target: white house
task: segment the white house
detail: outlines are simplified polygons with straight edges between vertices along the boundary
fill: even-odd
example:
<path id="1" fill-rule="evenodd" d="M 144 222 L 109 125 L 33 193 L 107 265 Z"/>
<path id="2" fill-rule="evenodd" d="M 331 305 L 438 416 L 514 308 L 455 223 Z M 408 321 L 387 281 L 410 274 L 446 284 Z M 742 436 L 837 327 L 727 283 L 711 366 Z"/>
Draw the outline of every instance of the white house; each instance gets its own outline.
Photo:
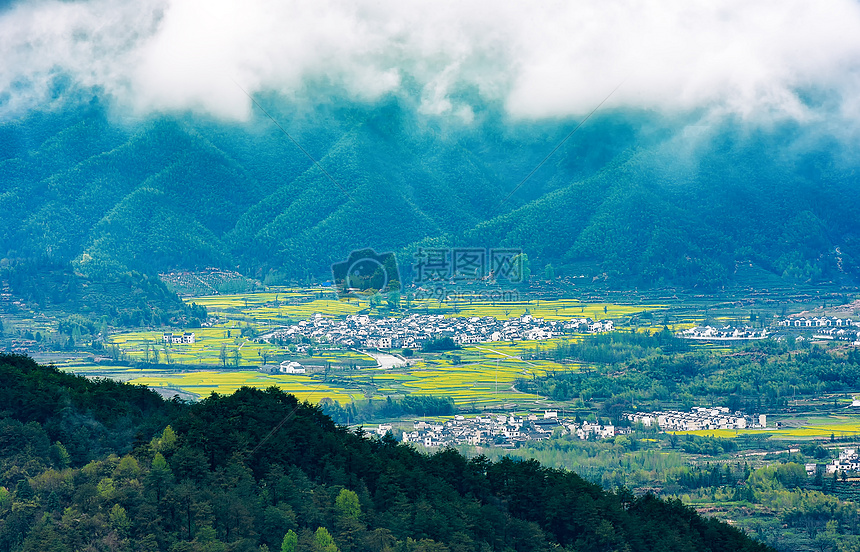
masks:
<path id="1" fill-rule="evenodd" d="M 185 332 L 181 335 L 175 335 L 171 333 L 163 333 L 163 337 L 162 339 L 163 343 L 178 344 L 191 344 L 195 343 L 196 339 L 194 333 Z"/>
<path id="2" fill-rule="evenodd" d="M 611 320 L 607 320 L 602 322 L 598 321 L 591 323 L 588 327 L 588 331 L 592 333 L 606 332 L 610 332 L 614 330 L 614 325 Z"/>
<path id="3" fill-rule="evenodd" d="M 281 373 L 290 374 L 302 374 L 306 373 L 306 369 L 302 365 L 297 362 L 293 361 L 282 361 L 279 368 Z"/>
<path id="4" fill-rule="evenodd" d="M 392 431 L 393 428 L 391 424 L 381 424 L 377 427 L 376 431 L 377 435 L 382 436 L 384 436 L 387 432 Z"/>
<path id="5" fill-rule="evenodd" d="M 580 428 L 576 430 L 576 434 L 579 439 L 584 440 L 588 439 L 589 436 L 593 434 L 600 438 L 607 438 L 615 436 L 615 427 L 611 425 L 602 426 L 598 424 L 584 422 Z"/>

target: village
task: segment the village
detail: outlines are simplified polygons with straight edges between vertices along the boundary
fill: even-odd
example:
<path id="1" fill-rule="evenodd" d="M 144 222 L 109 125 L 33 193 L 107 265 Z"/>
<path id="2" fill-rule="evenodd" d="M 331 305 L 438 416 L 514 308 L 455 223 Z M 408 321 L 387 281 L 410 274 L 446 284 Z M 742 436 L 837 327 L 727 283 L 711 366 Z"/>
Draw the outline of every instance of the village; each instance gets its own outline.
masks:
<path id="1" fill-rule="evenodd" d="M 465 444 L 513 448 L 524 442 L 547 439 L 553 436 L 572 435 L 582 440 L 604 439 L 631 433 L 631 427 L 620 427 L 610 424 L 603 424 L 599 420 L 589 421 L 559 417 L 558 410 L 546 410 L 541 413 L 532 413 L 522 416 L 503 414 L 491 415 L 487 414 L 470 418 L 459 415 L 445 421 L 414 420 L 412 431 L 403 432 L 402 442 L 417 443 L 428 447 L 449 446 Z M 740 412 L 730 413 L 726 407 L 706 408 L 697 407 L 688 412 L 673 411 L 645 413 L 641 412 L 624 414 L 624 419 L 629 421 L 631 426 L 639 424 L 645 427 L 656 427 L 663 431 L 692 431 L 706 429 L 762 429 L 768 426 L 765 414 L 754 419 Z M 392 424 L 382 424 L 375 430 L 379 437 L 394 429 Z"/>
<path id="2" fill-rule="evenodd" d="M 781 327 L 804 328 L 820 328 L 824 327 L 847 328 L 858 324 L 848 318 L 826 317 L 821 317 L 788 317 L 777 322 L 777 325 Z"/>
<path id="3" fill-rule="evenodd" d="M 527 314 L 520 317 L 503 320 L 490 316 L 478 317 L 449 317 L 439 314 L 414 314 L 399 318 L 392 317 L 376 318 L 365 314 L 351 315 L 341 319 L 332 319 L 317 313 L 307 319 L 259 337 L 265 342 L 293 343 L 307 342 L 328 343 L 350 348 L 379 349 L 421 349 L 427 342 L 449 337 L 457 346 L 490 342 L 552 339 L 575 333 L 598 333 L 614 331 L 615 327 L 613 320 L 594 320 L 590 318 L 574 318 L 562 321 L 537 318 Z M 856 329 L 856 323 L 849 319 L 820 317 L 816 318 L 791 318 L 778 321 L 774 327 L 755 329 L 749 326 L 698 326 L 677 332 L 678 338 L 705 341 L 741 341 L 774 338 L 780 340 L 786 336 L 773 332 L 783 329 L 813 331 L 807 339 L 844 340 L 860 344 L 860 330 Z M 164 333 L 164 343 L 180 344 L 196 342 L 194 333 L 176 334 Z"/>
<path id="4" fill-rule="evenodd" d="M 698 326 L 675 333 L 678 338 L 708 341 L 728 341 L 751 340 L 765 339 L 770 336 L 766 328 L 758 330 L 746 326 L 736 327 L 727 325 L 719 328 L 708 325 L 706 326 Z"/>
<path id="5" fill-rule="evenodd" d="M 640 424 L 645 427 L 655 427 L 664 432 L 712 429 L 763 429 L 767 427 L 766 415 L 760 415 L 755 419 L 740 412 L 730 413 L 726 407 L 707 408 L 697 407 L 688 412 L 673 411 L 644 413 L 640 412 L 624 414 L 624 419 L 630 421 L 630 427 L 621 427 L 602 423 L 598 420 L 590 421 L 560 417 L 558 410 L 551 410 L 519 416 L 506 414 L 487 414 L 469 418 L 459 415 L 444 421 L 417 420 L 412 423 L 412 431 L 403 431 L 402 442 L 417 443 L 427 447 L 440 447 L 461 445 L 490 446 L 505 448 L 514 448 L 525 442 L 543 440 L 555 436 L 572 435 L 581 440 L 604 439 L 631 433 L 633 426 Z M 374 432 L 381 437 L 394 429 L 392 424 L 381 424 Z"/>
<path id="6" fill-rule="evenodd" d="M 499 320 L 494 317 L 446 317 L 442 315 L 415 314 L 400 318 L 372 318 L 367 315 L 351 315 L 342 320 L 333 320 L 316 313 L 314 316 L 289 327 L 277 330 L 261 337 L 267 341 L 293 342 L 304 338 L 316 341 L 339 344 L 345 347 L 380 349 L 402 348 L 419 349 L 427 342 L 449 337 L 457 345 L 489 342 L 549 339 L 576 332 L 600 333 L 615 330 L 612 320 L 595 321 L 590 318 L 583 318 L 560 321 L 535 318 L 528 314 L 507 320 Z"/>
<path id="7" fill-rule="evenodd" d="M 778 341 L 785 339 L 787 335 L 795 335 L 797 340 L 803 341 L 808 339 L 821 340 L 852 341 L 856 345 L 860 345 L 860 332 L 857 328 L 857 323 L 847 318 L 843 319 L 834 317 L 794 317 L 778 320 L 773 326 L 756 329 L 746 325 L 737 326 L 725 325 L 718 327 L 707 325 L 702 325 L 680 331 L 675 334 L 678 338 L 705 341 L 746 341 L 772 338 Z M 797 333 L 806 333 L 806 337 Z"/>
<path id="8" fill-rule="evenodd" d="M 838 458 L 825 465 L 825 473 L 830 474 L 853 472 L 860 472 L 860 456 L 855 448 L 847 448 L 840 451 Z M 818 464 L 807 464 L 806 468 L 809 475 L 813 475 L 815 471 L 821 469 Z"/>
<path id="9" fill-rule="evenodd" d="M 740 412 L 731 413 L 727 407 L 716 407 L 712 408 L 694 407 L 690 412 L 672 411 L 662 411 L 627 413 L 623 416 L 634 424 L 641 424 L 645 427 L 657 426 L 661 431 L 691 431 L 721 429 L 762 429 L 767 427 L 767 416 L 761 413 L 756 421 Z"/>
<path id="10" fill-rule="evenodd" d="M 572 434 L 583 440 L 613 437 L 618 434 L 629 433 L 630 428 L 618 428 L 612 425 L 564 418 L 559 417 L 557 410 L 547 410 L 540 414 L 533 413 L 522 416 L 502 414 L 494 415 L 481 415 L 470 418 L 460 415 L 445 421 L 431 421 L 417 420 L 413 422 L 413 430 L 402 434 L 402 441 L 408 443 L 417 443 L 427 447 L 440 447 L 460 445 L 491 446 L 506 448 L 514 448 L 523 442 L 547 439 L 555 435 Z M 393 430 L 392 424 L 381 424 L 376 430 L 377 435 L 381 436 Z"/>

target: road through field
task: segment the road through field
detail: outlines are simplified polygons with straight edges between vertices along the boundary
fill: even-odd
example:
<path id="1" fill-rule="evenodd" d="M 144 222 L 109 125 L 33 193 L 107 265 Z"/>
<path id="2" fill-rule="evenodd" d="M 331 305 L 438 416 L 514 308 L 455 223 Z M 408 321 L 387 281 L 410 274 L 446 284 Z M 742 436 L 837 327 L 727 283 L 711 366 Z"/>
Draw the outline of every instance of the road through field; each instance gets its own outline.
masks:
<path id="1" fill-rule="evenodd" d="M 405 366 L 406 362 L 394 355 L 377 352 L 363 351 L 359 351 L 373 358 L 377 361 L 379 369 L 387 369 Z"/>

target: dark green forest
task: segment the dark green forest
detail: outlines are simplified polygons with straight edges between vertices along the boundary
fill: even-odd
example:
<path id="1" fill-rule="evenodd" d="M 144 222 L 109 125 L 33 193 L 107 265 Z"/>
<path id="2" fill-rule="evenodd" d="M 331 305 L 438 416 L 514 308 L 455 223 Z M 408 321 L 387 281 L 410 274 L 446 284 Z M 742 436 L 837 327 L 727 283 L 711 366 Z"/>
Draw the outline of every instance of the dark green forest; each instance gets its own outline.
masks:
<path id="1" fill-rule="evenodd" d="M 268 283 L 306 282 L 310 278 L 328 279 L 330 263 L 344 260 L 351 250 L 367 247 L 397 253 L 407 282 L 417 247 L 454 246 L 523 248 L 535 275 L 551 264 L 557 277 L 585 274 L 613 286 L 677 286 L 706 289 L 745 283 L 753 276 L 760 282 L 857 282 L 860 247 L 856 178 L 850 155 L 835 143 L 813 140 L 791 125 L 746 132 L 729 125 L 714 129 L 707 143 L 684 141 L 683 125 L 639 113 L 608 112 L 597 115 L 523 185 L 516 186 L 570 129 L 568 122 L 515 122 L 488 113 L 476 126 L 439 126 L 415 115 L 393 99 L 374 106 L 328 104 L 316 107 L 282 106 L 275 98 L 259 99 L 334 179 L 336 186 L 262 114 L 243 125 L 179 115 L 132 122 L 119 120 L 97 102 L 37 113 L 0 125 L 0 266 L 37 274 L 34 265 L 50 263 L 81 279 L 116 281 L 124 275 L 214 266 L 235 270 Z M 65 298 L 46 282 L 37 290 L 13 290 L 49 302 Z"/>
<path id="2" fill-rule="evenodd" d="M 201 321 L 207 318 L 206 308 L 191 306 L 181 300 L 176 293 L 170 291 L 157 276 L 135 271 L 119 271 L 94 277 L 84 275 L 76 271 L 68 264 L 42 257 L 38 259 L 17 259 L 0 266 L 0 280 L 29 305 L 48 310 L 56 309 L 75 317 L 87 319 L 85 333 L 95 334 L 94 321 L 98 321 L 100 326 L 107 323 L 120 326 L 132 326 L 153 325 L 157 326 L 176 325 L 199 327 Z M 71 335 L 71 327 L 60 327 L 60 332 Z"/>
<path id="3" fill-rule="evenodd" d="M 166 402 L 145 388 L 106 380 L 89 380 L 37 364 L 27 357 L 0 356 L 0 551 L 129 550 L 213 551 L 218 550 L 410 551 L 655 550 L 768 550 L 732 527 L 700 516 L 678 501 L 662 501 L 648 494 L 637 498 L 623 490 L 614 495 L 568 471 L 543 467 L 535 461 L 468 459 L 452 449 L 424 455 L 389 438 L 373 439 L 335 424 L 319 410 L 276 389 L 261 390 L 244 388 L 229 396 L 213 395 L 198 403 Z"/>
<path id="4" fill-rule="evenodd" d="M 731 410 L 758 413 L 787 407 L 792 399 L 820 399 L 828 394 L 851 391 L 860 387 L 860 350 L 816 345 L 796 349 L 787 341 L 764 340 L 739 346 L 728 352 L 697 350 L 665 330 L 653 335 L 620 332 L 587 338 L 582 341 L 537 349 L 525 358 L 546 358 L 564 362 L 587 362 L 590 368 L 550 373 L 543 377 L 517 380 L 517 389 L 533 392 L 561 401 L 574 400 L 581 406 L 590 405 L 598 407 L 599 413 L 617 424 L 624 424 L 621 414 L 636 405 L 637 410 L 659 410 L 669 405 L 686 409 L 698 404 L 718 404 Z"/>

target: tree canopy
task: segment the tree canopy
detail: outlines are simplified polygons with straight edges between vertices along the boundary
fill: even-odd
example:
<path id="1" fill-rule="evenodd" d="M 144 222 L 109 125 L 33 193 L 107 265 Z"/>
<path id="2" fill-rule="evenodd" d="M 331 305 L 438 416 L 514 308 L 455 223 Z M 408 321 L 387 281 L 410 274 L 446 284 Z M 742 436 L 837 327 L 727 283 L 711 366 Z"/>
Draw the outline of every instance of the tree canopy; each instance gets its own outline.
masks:
<path id="1" fill-rule="evenodd" d="M 567 550 L 627 549 L 632 550 L 767 550 L 734 528 L 700 516 L 679 502 L 666 502 L 649 495 L 637 498 L 610 493 L 570 472 L 543 467 L 535 461 L 468 459 L 450 449 L 426 456 L 387 437 L 377 440 L 336 425 L 317 408 L 277 389 L 242 388 L 230 396 L 213 395 L 195 404 L 166 402 L 141 387 L 102 380 L 92 381 L 65 374 L 22 357 L 0 356 L 4 383 L 3 443 L 0 453 L 0 551 L 101 548 L 109 541 L 116 550 L 258 550 L 263 544 L 270 550 L 496 550 L 539 551 L 558 545 Z M 85 446 L 100 446 L 93 455 L 66 460 L 50 453 L 52 441 L 61 447 L 70 434 L 59 431 L 70 410 L 120 434 L 108 451 L 99 432 L 79 436 Z"/>

